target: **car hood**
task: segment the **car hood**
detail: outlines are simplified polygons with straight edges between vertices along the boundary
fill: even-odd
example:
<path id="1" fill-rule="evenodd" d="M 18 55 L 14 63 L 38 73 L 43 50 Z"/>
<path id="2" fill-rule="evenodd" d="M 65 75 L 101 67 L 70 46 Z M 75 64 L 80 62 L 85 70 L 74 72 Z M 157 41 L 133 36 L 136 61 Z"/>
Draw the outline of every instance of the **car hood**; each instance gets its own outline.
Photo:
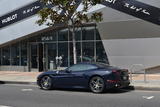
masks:
<path id="1" fill-rule="evenodd" d="M 58 71 L 49 71 L 41 73 L 37 78 L 39 78 L 45 75 L 56 75 L 61 71 L 56 70 Z"/>
<path id="2" fill-rule="evenodd" d="M 53 71 L 49 71 L 41 73 L 43 74 L 52 74 L 50 75 L 56 74 L 54 75 L 61 73 L 59 72 L 64 72 L 62 71 L 57 70 Z"/>

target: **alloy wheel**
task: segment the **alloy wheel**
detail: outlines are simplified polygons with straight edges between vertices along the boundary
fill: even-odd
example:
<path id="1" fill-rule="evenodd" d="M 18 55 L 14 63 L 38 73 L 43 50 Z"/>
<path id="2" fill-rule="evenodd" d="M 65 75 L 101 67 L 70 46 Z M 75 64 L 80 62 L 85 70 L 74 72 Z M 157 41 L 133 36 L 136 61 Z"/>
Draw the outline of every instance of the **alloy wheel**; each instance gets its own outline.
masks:
<path id="1" fill-rule="evenodd" d="M 103 78 L 99 77 L 100 76 L 96 76 L 92 78 L 91 77 L 90 83 L 89 83 L 91 91 L 95 93 L 102 93 L 104 90 L 105 89 L 104 82 Z"/>
<path id="2" fill-rule="evenodd" d="M 42 89 L 46 90 L 50 90 L 52 87 L 52 82 L 51 77 L 47 76 L 46 76 L 42 77 L 42 78 L 40 82 L 41 85 L 40 85 Z"/>

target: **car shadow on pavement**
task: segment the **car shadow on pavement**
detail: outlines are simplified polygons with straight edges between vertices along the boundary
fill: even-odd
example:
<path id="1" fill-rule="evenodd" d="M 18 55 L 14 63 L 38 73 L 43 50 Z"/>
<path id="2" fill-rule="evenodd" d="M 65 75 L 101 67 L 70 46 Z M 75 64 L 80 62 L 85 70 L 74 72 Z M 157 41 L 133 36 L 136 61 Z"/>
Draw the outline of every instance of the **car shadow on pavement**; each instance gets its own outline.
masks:
<path id="1" fill-rule="evenodd" d="M 0 85 L 3 84 L 5 84 L 5 82 L 1 81 L 0 80 Z"/>
<path id="2" fill-rule="evenodd" d="M 108 90 L 104 93 L 114 94 L 117 94 L 130 92 L 135 90 L 134 86 L 130 86 L 120 89 L 115 89 L 117 88 Z"/>
<path id="3" fill-rule="evenodd" d="M 134 90 L 134 86 L 130 86 L 126 87 L 122 89 L 111 89 L 107 90 L 104 92 L 102 93 L 105 94 L 117 94 L 126 93 Z M 88 93 L 92 91 L 85 89 L 69 89 L 71 88 L 67 89 L 69 88 L 66 89 L 62 88 L 64 89 L 60 88 L 57 88 L 53 90 L 49 90 L 47 91 L 52 91 L 56 90 L 54 91 L 59 91 L 72 92 L 84 92 Z"/>
<path id="4" fill-rule="evenodd" d="M 90 90 L 84 89 L 79 89 L 67 88 L 57 88 L 49 91 L 55 91 L 53 90 L 58 91 L 73 92 L 92 92 Z"/>

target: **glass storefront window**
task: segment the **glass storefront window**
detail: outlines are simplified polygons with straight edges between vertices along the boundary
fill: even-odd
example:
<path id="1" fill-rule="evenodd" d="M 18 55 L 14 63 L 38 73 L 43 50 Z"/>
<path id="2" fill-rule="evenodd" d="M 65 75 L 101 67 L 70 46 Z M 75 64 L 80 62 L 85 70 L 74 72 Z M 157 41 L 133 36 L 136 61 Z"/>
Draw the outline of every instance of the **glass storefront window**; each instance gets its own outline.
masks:
<path id="1" fill-rule="evenodd" d="M 100 34 L 97 28 L 96 30 L 96 40 L 101 40 Z"/>
<path id="2" fill-rule="evenodd" d="M 22 66 L 26 66 L 27 64 L 27 42 L 23 42 L 25 43 L 21 43 L 21 64 Z"/>
<path id="3" fill-rule="evenodd" d="M 50 43 L 46 44 L 47 48 L 46 47 L 47 51 L 46 49 L 46 55 L 48 63 L 48 68 L 47 69 L 51 70 L 56 69 L 57 65 L 56 67 L 56 62 L 57 50 L 58 52 L 57 48 L 57 44 L 55 43 Z"/>
<path id="4" fill-rule="evenodd" d="M 58 41 L 68 41 L 68 29 L 62 29 L 64 30 L 60 30 L 58 33 Z"/>
<path id="5" fill-rule="evenodd" d="M 40 72 L 40 68 L 42 70 L 52 70 L 57 68 L 56 56 L 57 57 L 62 57 L 62 61 L 60 67 L 67 67 L 71 65 L 73 65 L 73 47 L 72 36 L 72 32 L 67 29 L 69 28 L 65 28 L 65 29 L 49 31 L 50 32 L 45 32 L 39 35 L 35 36 L 23 41 L 21 41 L 21 44 L 16 44 L 6 47 L 2 48 L 1 57 L 0 61 L 2 65 L 16 65 L 27 66 L 27 61 L 28 59 L 28 64 L 31 70 L 38 69 Z M 108 65 L 108 61 L 106 53 L 103 45 L 101 39 L 100 35 L 98 31 L 95 26 L 91 26 L 89 27 L 84 27 L 76 28 L 75 36 L 76 40 L 76 41 L 77 63 L 82 62 L 100 62 L 107 63 Z"/>
<path id="6" fill-rule="evenodd" d="M 9 46 L 7 47 L 2 48 L 2 65 L 10 65 L 10 47 Z"/>
<path id="7" fill-rule="evenodd" d="M 107 56 L 103 45 L 102 42 L 97 42 L 96 45 L 96 62 L 99 62 L 109 64 Z"/>
<path id="8" fill-rule="evenodd" d="M 19 49 L 20 51 L 19 47 L 19 43 L 17 44 L 15 44 L 11 46 L 11 65 L 19 65 L 19 60 L 20 58 Z"/>
<path id="9" fill-rule="evenodd" d="M 94 40 L 95 36 L 95 27 L 83 27 L 82 30 L 82 40 Z"/>
<path id="10" fill-rule="evenodd" d="M 94 42 L 83 42 L 82 45 L 82 50 L 83 48 L 82 54 L 83 52 L 82 57 L 82 61 L 85 62 L 93 62 L 94 60 L 94 51 L 95 47 L 94 46 Z"/>
<path id="11" fill-rule="evenodd" d="M 38 54 L 37 56 L 38 53 L 37 52 L 38 48 L 36 44 L 32 44 L 31 47 L 31 68 L 38 68 L 38 62 L 37 64 L 38 58 Z"/>
<path id="12" fill-rule="evenodd" d="M 59 66 L 64 67 L 68 67 L 68 42 L 64 43 L 58 43 L 58 57 L 62 57 L 62 64 Z"/>

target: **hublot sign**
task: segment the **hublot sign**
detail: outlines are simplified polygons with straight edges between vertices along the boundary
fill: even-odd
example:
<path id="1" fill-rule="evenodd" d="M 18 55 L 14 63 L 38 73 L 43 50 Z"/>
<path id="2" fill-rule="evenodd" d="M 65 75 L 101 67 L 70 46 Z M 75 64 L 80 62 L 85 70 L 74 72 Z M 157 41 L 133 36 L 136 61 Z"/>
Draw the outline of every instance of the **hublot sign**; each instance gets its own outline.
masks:
<path id="1" fill-rule="evenodd" d="M 151 22 L 155 24 L 160 25 L 160 8 L 159 8 L 145 4 L 141 2 L 134 0 L 105 0 L 102 4 L 108 7 L 110 7 L 117 10 L 133 16 L 147 21 Z M 10 13 L 6 14 L 5 15 L 0 17 L 0 29 L 7 26 L 19 21 L 36 14 L 38 11 L 44 7 L 44 5 L 38 1 L 36 1 L 32 3 L 14 11 Z M 78 0 L 77 7 L 80 4 Z M 52 7 L 51 5 L 48 7 Z"/>
<path id="2" fill-rule="evenodd" d="M 108 7 L 110 7 L 117 10 L 133 16 L 141 19 L 144 20 L 151 22 L 155 24 L 160 25 L 160 8 L 155 7 L 141 2 L 134 0 L 105 0 L 102 4 Z"/>
<path id="3" fill-rule="evenodd" d="M 14 23 L 24 19 L 31 16 L 35 14 L 41 9 L 42 9 L 44 5 L 41 3 L 37 1 L 35 2 L 34 2 L 21 8 L 14 11 L 10 13 L 6 14 L 5 15 L 0 17 L 0 28 L 2 28 Z"/>
<path id="4" fill-rule="evenodd" d="M 1 20 L 2 22 L 2 24 L 4 24 L 13 20 L 16 20 L 17 18 L 17 14 L 13 14 L 15 15 L 12 15 L 6 18 Z"/>

